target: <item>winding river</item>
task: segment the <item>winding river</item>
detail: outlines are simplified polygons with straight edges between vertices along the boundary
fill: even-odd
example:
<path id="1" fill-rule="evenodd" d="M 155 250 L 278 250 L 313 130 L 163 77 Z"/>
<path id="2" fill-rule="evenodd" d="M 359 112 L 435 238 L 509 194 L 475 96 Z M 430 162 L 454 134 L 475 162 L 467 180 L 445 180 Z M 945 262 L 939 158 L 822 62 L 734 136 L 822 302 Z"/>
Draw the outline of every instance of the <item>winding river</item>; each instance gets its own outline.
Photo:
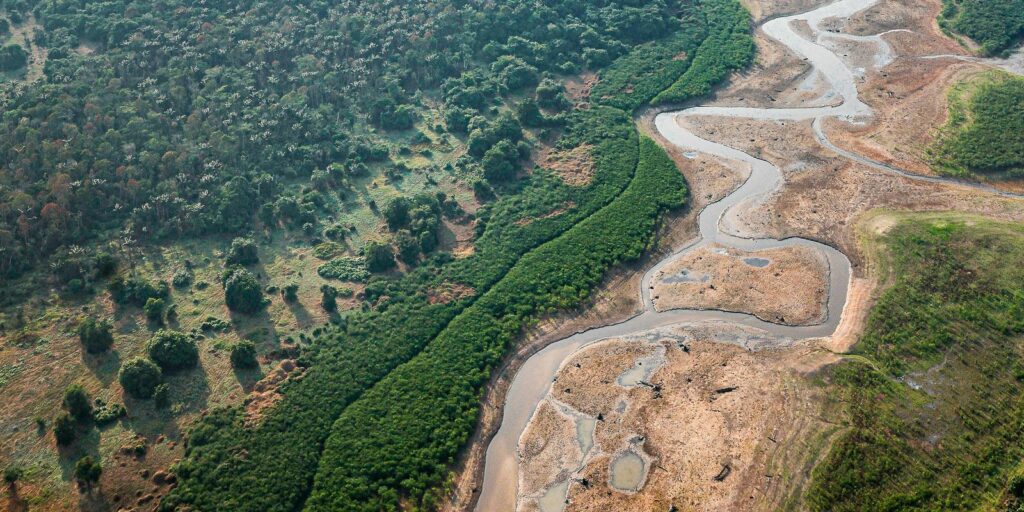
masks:
<path id="1" fill-rule="evenodd" d="M 634 334 L 662 327 L 701 321 L 723 321 L 758 328 L 775 336 L 795 340 L 832 335 L 838 325 L 846 300 L 850 277 L 850 262 L 846 256 L 830 246 L 802 238 L 783 239 L 747 238 L 723 230 L 721 219 L 733 206 L 749 207 L 763 200 L 782 184 L 782 173 L 776 166 L 734 148 L 699 137 L 680 124 L 678 119 L 693 116 L 711 116 L 783 121 L 812 121 L 818 142 L 831 151 L 869 166 L 910 178 L 932 181 L 941 179 L 914 175 L 838 148 L 828 141 L 821 127 L 821 119 L 831 117 L 853 122 L 869 120 L 872 114 L 870 108 L 859 99 L 857 89 L 858 75 L 822 42 L 826 38 L 841 38 L 871 42 L 877 46 L 876 65 L 884 65 L 892 60 L 892 52 L 881 36 L 856 36 L 832 33 L 821 29 L 822 22 L 831 18 L 847 18 L 876 4 L 880 0 L 841 0 L 805 13 L 772 19 L 762 25 L 763 32 L 803 57 L 827 80 L 831 90 L 824 98 L 842 98 L 839 105 L 776 109 L 741 107 L 700 106 L 677 112 L 659 114 L 655 119 L 656 128 L 666 140 L 681 148 L 743 163 L 751 167 L 750 176 L 741 186 L 723 199 L 706 207 L 699 215 L 699 237 L 678 249 L 645 272 L 639 291 L 643 312 L 626 321 L 585 331 L 551 344 L 527 360 L 515 375 L 507 394 L 501 425 L 487 448 L 482 491 L 475 510 L 479 512 L 515 511 L 518 474 L 517 446 L 520 437 L 563 362 L 582 347 L 600 340 Z M 655 310 L 650 292 L 653 279 L 662 268 L 689 251 L 713 243 L 748 251 L 795 246 L 811 247 L 820 251 L 827 257 L 830 283 L 826 319 L 822 324 L 807 326 L 787 326 L 766 322 L 747 314 L 717 311 L 675 310 L 659 312 Z M 810 40 L 797 33 L 794 22 L 807 22 L 816 39 Z M 992 189 L 983 185 L 967 184 L 973 187 Z"/>

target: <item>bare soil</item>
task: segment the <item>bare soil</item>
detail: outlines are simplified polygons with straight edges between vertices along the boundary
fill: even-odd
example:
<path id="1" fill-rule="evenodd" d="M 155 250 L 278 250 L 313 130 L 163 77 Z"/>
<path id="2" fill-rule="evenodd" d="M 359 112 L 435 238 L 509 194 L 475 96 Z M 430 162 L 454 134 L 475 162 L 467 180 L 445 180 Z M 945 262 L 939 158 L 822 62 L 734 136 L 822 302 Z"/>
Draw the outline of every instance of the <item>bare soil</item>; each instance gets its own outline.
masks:
<path id="1" fill-rule="evenodd" d="M 654 278 L 653 301 L 658 312 L 673 309 L 708 309 L 750 313 L 765 321 L 788 325 L 810 325 L 825 321 L 829 286 L 828 281 L 829 269 L 827 259 L 818 251 L 804 247 L 791 247 L 752 252 L 746 252 L 722 246 L 707 246 L 690 252 L 665 267 Z"/>

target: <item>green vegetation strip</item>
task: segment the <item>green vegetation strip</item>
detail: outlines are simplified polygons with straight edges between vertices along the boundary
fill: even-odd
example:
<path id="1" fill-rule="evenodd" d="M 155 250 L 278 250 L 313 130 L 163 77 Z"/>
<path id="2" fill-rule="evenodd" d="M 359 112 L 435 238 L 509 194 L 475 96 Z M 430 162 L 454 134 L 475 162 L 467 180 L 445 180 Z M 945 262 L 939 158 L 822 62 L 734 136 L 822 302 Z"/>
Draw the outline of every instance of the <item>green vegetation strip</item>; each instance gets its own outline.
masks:
<path id="1" fill-rule="evenodd" d="M 1024 0 L 944 0 L 939 22 L 941 27 L 968 36 L 981 46 L 980 50 L 983 55 L 994 55 L 1009 51 L 1024 35 Z"/>
<path id="2" fill-rule="evenodd" d="M 825 377 L 838 390 L 834 406 L 844 409 L 849 426 L 834 445 L 825 460 L 814 470 L 807 500 L 812 510 L 846 511 L 885 510 L 976 510 L 998 505 L 1005 482 L 1010 479 L 1009 493 L 1019 499 L 1024 486 L 1012 473 L 1024 456 L 1024 360 L 1021 353 L 1024 329 L 1024 226 L 977 219 L 955 220 L 916 216 L 894 228 L 884 240 L 888 248 L 888 267 L 895 280 L 871 312 L 864 337 L 855 350 L 858 356 L 831 369 Z"/>
<path id="3" fill-rule="evenodd" d="M 651 139 L 641 139 L 640 161 L 633 182 L 619 198 L 560 237 L 525 255 L 506 277 L 456 319 L 416 358 L 401 366 L 344 411 L 328 439 L 307 510 L 379 510 L 393 506 L 403 494 L 429 509 L 436 505 L 440 496 L 427 492 L 442 482 L 448 467 L 474 427 L 481 388 L 515 337 L 544 314 L 580 304 L 611 266 L 640 256 L 652 239 L 659 216 L 664 210 L 683 205 L 686 185 L 671 159 Z"/>
<path id="4" fill-rule="evenodd" d="M 949 94 L 949 118 L 930 150 L 935 168 L 946 174 L 963 177 L 974 177 L 981 176 L 1000 179 L 1024 178 L 1024 95 L 1024 79 L 1001 71 L 990 71 L 954 85 Z"/>
<path id="5" fill-rule="evenodd" d="M 539 315 L 579 304 L 613 264 L 639 255 L 649 241 L 660 211 L 682 202 L 685 193 L 680 175 L 666 155 L 648 139 L 640 143 L 627 111 L 598 105 L 570 115 L 558 147 L 590 146 L 596 172 L 591 185 L 573 188 L 538 168 L 515 192 L 477 212 L 478 226 L 484 226 L 472 257 L 452 261 L 439 257 L 400 279 L 370 279 L 365 296 L 377 308 L 344 317 L 342 325 L 319 337 L 302 358 L 303 375 L 284 384 L 282 400 L 247 428 L 243 410 L 215 410 L 195 426 L 190 435 L 185 459 L 176 468 L 180 484 L 161 503 L 166 511 L 183 505 L 202 510 L 293 510 L 303 507 L 315 478 L 318 486 L 308 504 L 344 510 L 394 508 L 401 495 L 428 506 L 436 502 L 436 488 L 475 421 L 480 388 L 510 340 Z M 366 414 L 395 415 L 385 429 L 374 433 L 385 444 L 346 446 L 350 430 L 379 424 L 377 416 L 365 419 Z M 429 302 L 427 291 L 446 282 L 469 285 L 478 295 L 446 304 Z M 686 9 L 702 11 L 724 5 L 739 5 L 733 0 L 707 0 Z M 661 71 L 663 83 L 672 84 L 685 69 L 672 66 Z M 410 390 L 409 371 L 440 363 L 448 366 L 425 369 Z M 413 418 L 407 412 L 424 410 L 427 404 L 442 404 L 441 409 Z M 567 204 L 576 205 L 560 216 L 544 215 Z M 727 11 L 747 23 L 747 13 L 736 8 Z M 710 80 L 725 74 L 698 72 L 695 76 Z M 335 489 L 323 482 L 345 479 L 346 484 Z M 651 90 L 639 97 L 647 99 L 658 91 Z M 420 402 L 422 391 L 433 390 Z M 407 475 L 400 480 L 386 475 Z"/>

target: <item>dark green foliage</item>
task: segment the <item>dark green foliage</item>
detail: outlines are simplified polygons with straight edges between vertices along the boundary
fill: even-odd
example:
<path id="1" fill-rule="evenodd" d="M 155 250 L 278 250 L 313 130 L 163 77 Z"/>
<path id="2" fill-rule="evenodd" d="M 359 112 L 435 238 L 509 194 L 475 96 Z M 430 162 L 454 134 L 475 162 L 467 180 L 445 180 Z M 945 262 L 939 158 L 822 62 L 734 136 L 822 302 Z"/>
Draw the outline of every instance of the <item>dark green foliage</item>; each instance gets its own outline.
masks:
<path id="1" fill-rule="evenodd" d="M 152 337 L 147 346 L 148 355 L 161 369 L 165 373 L 170 373 L 181 370 L 193 368 L 198 364 L 198 349 L 196 343 L 186 334 L 172 330 L 160 330 Z"/>
<path id="2" fill-rule="evenodd" d="M 233 367 L 241 369 L 249 369 L 258 367 L 257 354 L 255 344 L 251 341 L 247 340 L 243 340 L 232 346 L 230 357 L 231 363 Z"/>
<path id="3" fill-rule="evenodd" d="M 92 418 L 97 426 L 104 426 L 114 422 L 123 417 L 128 413 L 122 404 L 106 404 L 97 398 L 97 406 L 94 408 Z"/>
<path id="4" fill-rule="evenodd" d="M 166 510 L 182 504 L 204 510 L 293 510 L 356 499 L 338 510 L 377 510 L 394 506 L 399 494 L 411 496 L 411 505 L 430 507 L 431 488 L 475 421 L 476 387 L 488 377 L 487 361 L 497 361 L 518 327 L 551 310 L 580 303 L 610 265 L 637 255 L 645 248 L 660 210 L 683 200 L 681 177 L 669 160 L 650 141 L 644 141 L 645 164 L 639 168 L 640 143 L 628 112 L 598 105 L 565 115 L 566 130 L 559 144 L 567 149 L 588 143 L 595 163 L 595 179 L 586 187 L 571 187 L 540 169 L 522 178 L 512 191 L 477 211 L 475 254 L 462 260 L 436 256 L 400 278 L 371 277 L 363 293 L 374 308 L 345 315 L 342 323 L 319 336 L 303 354 L 304 377 L 283 386 L 283 398 L 256 428 L 243 428 L 243 414 L 237 409 L 212 411 L 191 430 L 185 459 L 174 468 L 180 483 L 161 503 Z M 510 53 L 542 71 L 553 68 L 572 69 L 579 58 L 566 58 L 562 48 L 601 47 L 613 59 L 627 50 L 621 41 L 641 41 L 674 24 L 672 15 L 657 1 L 640 8 L 613 3 L 601 10 L 581 1 L 571 11 L 588 20 L 599 13 L 611 15 L 600 27 L 572 35 L 568 46 L 538 45 L 518 34 L 524 24 L 495 23 L 498 41 L 482 49 L 491 61 Z M 470 70 L 442 85 L 446 113 L 457 107 L 469 132 L 469 153 L 478 159 L 502 139 L 517 145 L 523 132 L 513 115 L 490 112 L 501 87 L 484 71 Z M 406 401 L 366 405 L 368 393 L 393 393 L 395 369 L 451 358 L 457 365 L 415 381 L 426 386 L 411 396 L 435 392 L 426 403 L 435 406 L 417 427 L 439 434 L 427 440 L 412 431 L 402 411 Z M 372 438 L 379 440 L 411 434 L 394 445 L 379 445 L 376 453 L 360 439 L 349 466 L 335 466 L 344 445 L 335 444 L 345 428 L 338 416 L 362 418 L 368 407 L 388 408 L 385 415 L 353 428 L 370 429 L 391 418 Z M 567 18 L 569 2 L 527 6 L 505 1 L 508 12 L 519 12 L 545 27 L 557 27 Z M 446 283 L 466 284 L 478 293 L 452 302 L 431 304 L 423 290 Z M 319 481 L 331 481 L 343 473 L 359 475 L 328 495 Z M 330 433 L 330 462 L 321 464 L 321 450 Z M 689 17 L 703 6 L 671 4 Z M 405 467 L 395 467 L 401 451 L 417 462 Z M 365 501 L 362 487 L 368 480 L 379 484 Z M 576 205 L 560 216 L 544 215 L 571 202 Z M 374 457 L 381 462 L 373 471 L 357 474 Z M 307 501 L 314 476 L 320 487 L 313 501 Z M 592 234 L 598 229 L 617 234 L 608 239 Z M 500 317 L 505 322 L 494 329 L 492 323 Z M 389 246 L 387 250 L 387 263 L 394 265 Z"/>
<path id="5" fill-rule="evenodd" d="M 295 303 L 298 299 L 298 295 L 299 285 L 296 283 L 287 283 L 282 289 L 282 296 L 283 300 L 289 303 Z M 319 268 L 318 271 L 319 274 Z"/>
<path id="6" fill-rule="evenodd" d="M 25 66 L 28 58 L 28 52 L 18 44 L 9 44 L 0 47 L 0 71 L 11 71 Z"/>
<path id="7" fill-rule="evenodd" d="M 94 257 L 94 264 L 96 275 L 96 277 L 103 278 L 108 277 L 114 274 L 118 267 L 118 259 L 109 253 L 101 252 Z"/>
<path id="8" fill-rule="evenodd" d="M 169 387 L 166 383 L 162 383 L 155 386 L 152 395 L 154 406 L 159 409 L 164 409 L 170 405 Z"/>
<path id="9" fill-rule="evenodd" d="M 55 419 L 53 427 L 54 436 L 56 441 L 59 446 L 67 446 L 74 442 L 77 437 L 78 423 L 69 413 L 63 413 Z"/>
<path id="10" fill-rule="evenodd" d="M 4 482 L 10 485 L 15 484 L 22 476 L 23 472 L 20 467 L 14 466 L 8 466 L 4 471 Z"/>
<path id="11" fill-rule="evenodd" d="M 317 272 L 320 276 L 329 279 L 336 279 L 341 281 L 358 282 L 364 282 L 371 276 L 366 260 L 362 258 L 345 257 L 343 256 L 334 259 L 318 267 Z"/>
<path id="12" fill-rule="evenodd" d="M 146 302 L 143 308 L 144 313 L 148 320 L 159 325 L 163 323 L 163 318 L 165 306 L 164 300 L 160 298 L 150 297 Z"/>
<path id="13" fill-rule="evenodd" d="M 192 282 L 194 275 L 188 268 L 182 268 L 175 272 L 172 277 L 172 285 L 176 288 L 187 288 Z"/>
<path id="14" fill-rule="evenodd" d="M 73 417 L 80 422 L 84 422 L 92 419 L 92 405 L 89 396 L 82 386 L 74 383 L 66 388 L 62 404 L 63 408 Z"/>
<path id="15" fill-rule="evenodd" d="M 151 361 L 140 358 L 136 358 L 125 363 L 121 368 L 119 372 L 119 381 L 126 393 L 135 398 L 140 399 L 147 399 L 153 396 L 154 391 L 161 380 L 161 372 L 159 367 Z"/>
<path id="16" fill-rule="evenodd" d="M 166 282 L 160 281 L 151 282 L 134 276 L 126 278 L 119 276 L 112 279 L 108 286 L 108 289 L 114 301 L 120 304 L 131 304 L 142 308 L 150 298 L 166 298 L 169 294 L 169 288 Z"/>
<path id="17" fill-rule="evenodd" d="M 891 273 L 895 280 L 871 312 L 865 333 L 855 352 L 863 358 L 833 367 L 826 378 L 839 390 L 838 404 L 845 409 L 849 425 L 832 447 L 824 461 L 815 469 L 806 499 L 812 510 L 974 510 L 1004 487 L 1024 456 L 1024 382 L 1021 378 L 1024 359 L 1019 351 L 1024 329 L 1024 230 L 1018 225 L 994 224 L 988 221 L 957 222 L 920 220 L 904 222 L 886 235 Z"/>
<path id="18" fill-rule="evenodd" d="M 237 265 L 248 266 L 259 262 L 257 246 L 255 242 L 250 238 L 235 238 L 232 242 L 225 259 L 226 265 Z"/>
<path id="19" fill-rule="evenodd" d="M 519 154 L 514 144 L 508 140 L 501 140 L 488 149 L 484 155 L 481 162 L 485 178 L 492 183 L 507 181 L 515 177 L 518 166 Z"/>
<path id="20" fill-rule="evenodd" d="M 979 175 L 995 178 L 1024 178 L 1024 114 L 1024 79 L 999 72 L 993 72 L 959 85 L 951 92 L 949 120 L 940 133 L 933 148 L 934 159 L 939 168 L 955 175 Z"/>
<path id="21" fill-rule="evenodd" d="M 394 255 L 391 246 L 379 242 L 371 241 L 366 244 L 364 248 L 366 268 L 371 272 L 381 272 L 395 267 Z"/>
<path id="22" fill-rule="evenodd" d="M 10 24 L 7 18 L 0 18 L 0 35 L 4 35 L 9 33 L 10 28 Z"/>
<path id="23" fill-rule="evenodd" d="M 254 274 L 242 268 L 228 269 L 223 277 L 223 284 L 225 292 L 225 302 L 228 308 L 232 311 L 245 314 L 252 314 L 263 309 L 266 303 L 260 283 Z"/>
<path id="24" fill-rule="evenodd" d="M 503 279 L 451 323 L 416 358 L 398 368 L 341 413 L 326 443 L 308 507 L 319 510 L 374 510 L 396 506 L 395 498 L 403 494 L 431 508 L 429 490 L 444 481 L 446 463 L 450 463 L 475 426 L 480 388 L 487 380 L 490 369 L 499 363 L 502 354 L 524 327 L 531 325 L 543 313 L 578 305 L 612 265 L 640 256 L 650 240 L 661 212 L 683 204 L 686 191 L 681 177 L 670 158 L 651 139 L 641 140 L 639 161 L 633 181 L 621 196 L 559 237 L 524 256 Z"/>
<path id="25" fill-rule="evenodd" d="M 91 456 L 85 456 L 78 460 L 75 465 L 74 472 L 74 476 L 76 481 L 80 487 L 88 491 L 98 482 L 102 474 L 102 466 L 98 461 L 94 461 Z"/>
<path id="26" fill-rule="evenodd" d="M 940 26 L 968 36 L 981 46 L 981 53 L 985 55 L 994 55 L 1009 50 L 1024 34 L 1024 0 L 943 0 L 944 7 L 939 20 Z"/>
<path id="27" fill-rule="evenodd" d="M 321 297 L 321 305 L 326 312 L 335 312 L 337 309 L 336 299 L 338 295 L 338 291 L 335 287 L 325 284 L 321 286 L 322 299 Z"/>
<path id="28" fill-rule="evenodd" d="M 86 317 L 78 327 L 78 334 L 80 341 L 88 353 L 95 354 L 109 350 L 113 343 L 112 326 L 107 320 L 98 320 L 92 317 Z"/>

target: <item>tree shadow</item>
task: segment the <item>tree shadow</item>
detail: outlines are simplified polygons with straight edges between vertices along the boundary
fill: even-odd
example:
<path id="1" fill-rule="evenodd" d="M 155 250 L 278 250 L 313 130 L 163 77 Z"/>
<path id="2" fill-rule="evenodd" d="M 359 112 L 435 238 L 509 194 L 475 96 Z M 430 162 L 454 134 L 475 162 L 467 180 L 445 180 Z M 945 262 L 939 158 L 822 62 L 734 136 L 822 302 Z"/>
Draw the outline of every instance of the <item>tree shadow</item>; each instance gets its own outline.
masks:
<path id="1" fill-rule="evenodd" d="M 82 347 L 82 362 L 105 387 L 110 385 L 117 377 L 121 362 L 119 351 L 114 349 L 98 354 L 91 354 Z"/>
<path id="2" fill-rule="evenodd" d="M 292 302 L 284 301 L 289 310 L 296 320 L 299 330 L 306 329 L 314 325 L 316 321 L 307 308 L 299 301 L 296 300 Z"/>
<path id="3" fill-rule="evenodd" d="M 10 512 L 26 512 L 29 510 L 28 505 L 28 500 L 20 496 L 17 484 L 16 482 L 8 484 L 7 489 L 8 489 L 7 496 L 7 506 L 6 510 Z"/>
<path id="4" fill-rule="evenodd" d="M 265 375 L 261 368 L 258 367 L 250 369 L 234 368 L 233 370 L 236 378 L 246 394 L 251 393 L 256 383 L 263 379 Z"/>

